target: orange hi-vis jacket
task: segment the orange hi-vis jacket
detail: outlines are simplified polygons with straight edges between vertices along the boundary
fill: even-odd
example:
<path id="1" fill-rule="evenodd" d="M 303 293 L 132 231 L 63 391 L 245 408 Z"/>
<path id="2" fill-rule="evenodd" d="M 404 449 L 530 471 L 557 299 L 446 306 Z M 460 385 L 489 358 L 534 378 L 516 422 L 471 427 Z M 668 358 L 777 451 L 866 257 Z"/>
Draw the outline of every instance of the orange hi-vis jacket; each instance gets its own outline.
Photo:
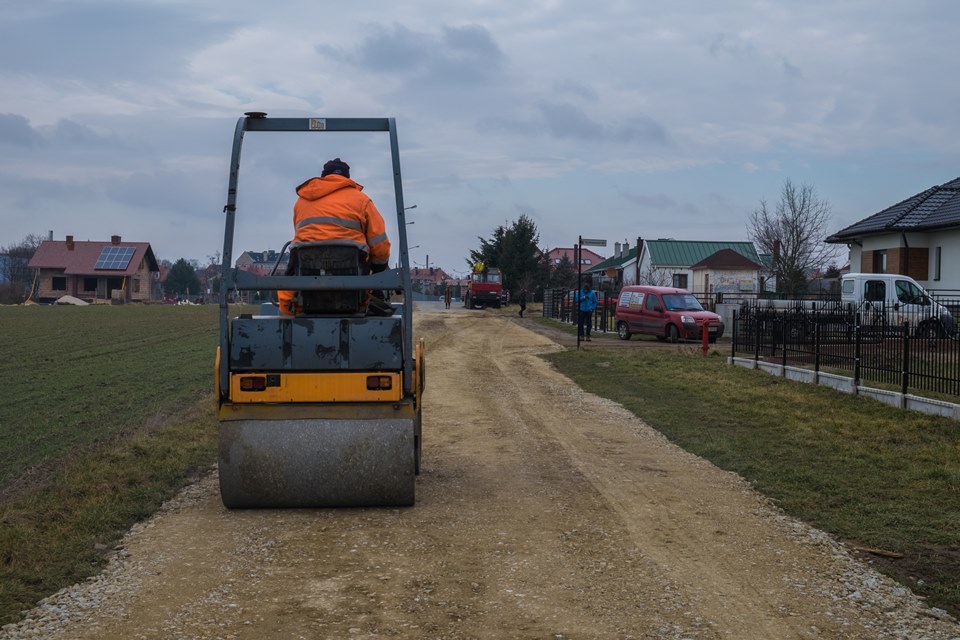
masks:
<path id="1" fill-rule="evenodd" d="M 293 220 L 295 229 L 293 243 L 331 241 L 341 244 L 346 241 L 354 244 L 369 255 L 370 262 L 374 265 L 385 265 L 389 262 L 390 246 L 383 218 L 370 198 L 361 192 L 363 187 L 349 178 L 334 173 L 321 178 L 312 178 L 297 187 L 298 199 L 294 206 Z M 294 314 L 293 301 L 296 292 L 280 290 L 278 296 L 281 312 Z"/>

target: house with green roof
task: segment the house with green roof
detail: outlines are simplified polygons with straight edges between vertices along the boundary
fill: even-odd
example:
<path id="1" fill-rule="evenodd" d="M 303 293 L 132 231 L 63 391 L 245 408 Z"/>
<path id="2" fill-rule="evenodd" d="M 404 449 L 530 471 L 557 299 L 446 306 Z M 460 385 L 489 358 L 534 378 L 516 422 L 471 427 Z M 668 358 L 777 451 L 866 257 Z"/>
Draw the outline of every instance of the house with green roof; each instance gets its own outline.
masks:
<path id="1" fill-rule="evenodd" d="M 607 283 L 613 288 L 636 284 L 679 287 L 702 293 L 712 293 L 721 291 L 742 293 L 759 291 L 765 271 L 754 244 L 748 241 L 683 241 L 671 239 L 646 240 L 641 238 L 633 249 L 625 245 L 615 249 L 614 256 L 599 264 L 589 271 L 602 286 Z"/>

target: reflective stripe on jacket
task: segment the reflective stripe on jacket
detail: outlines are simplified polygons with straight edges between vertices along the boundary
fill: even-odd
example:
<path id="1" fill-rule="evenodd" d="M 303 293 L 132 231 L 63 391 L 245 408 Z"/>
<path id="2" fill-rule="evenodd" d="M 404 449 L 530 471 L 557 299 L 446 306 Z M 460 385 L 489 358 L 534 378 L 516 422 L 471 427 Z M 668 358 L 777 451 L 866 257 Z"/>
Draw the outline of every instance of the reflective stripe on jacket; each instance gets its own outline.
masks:
<path id="1" fill-rule="evenodd" d="M 294 206 L 293 220 L 295 231 L 293 242 L 319 242 L 330 241 L 339 244 L 349 242 L 368 254 L 371 264 L 388 265 L 391 245 L 387 235 L 383 218 L 370 198 L 361 192 L 363 187 L 349 178 L 334 173 L 321 178 L 312 178 L 297 187 L 298 199 Z M 293 313 L 294 291 L 277 291 L 281 310 L 286 313 Z"/>
<path id="2" fill-rule="evenodd" d="M 298 199 L 294 207 L 293 221 L 295 229 L 294 242 L 313 242 L 329 240 L 346 241 L 354 243 L 368 254 L 372 264 L 387 264 L 390 253 L 390 243 L 386 233 L 384 220 L 370 198 L 361 192 L 363 187 L 352 180 L 335 173 L 321 178 L 312 178 L 297 188 Z"/>

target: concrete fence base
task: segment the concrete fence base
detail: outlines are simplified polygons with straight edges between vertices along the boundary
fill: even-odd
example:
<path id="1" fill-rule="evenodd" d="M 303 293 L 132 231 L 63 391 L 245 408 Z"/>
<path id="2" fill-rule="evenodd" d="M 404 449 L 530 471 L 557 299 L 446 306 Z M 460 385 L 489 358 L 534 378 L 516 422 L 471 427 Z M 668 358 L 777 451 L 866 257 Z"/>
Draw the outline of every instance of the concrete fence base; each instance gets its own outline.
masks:
<path id="1" fill-rule="evenodd" d="M 913 410 L 929 414 L 947 417 L 960 421 L 960 404 L 943 401 L 855 384 L 854 378 L 814 371 L 815 370 L 787 366 L 756 360 L 752 358 L 729 357 L 728 364 L 751 369 L 759 369 L 772 375 L 800 382 L 823 385 L 842 392 L 868 397 L 897 408 Z"/>

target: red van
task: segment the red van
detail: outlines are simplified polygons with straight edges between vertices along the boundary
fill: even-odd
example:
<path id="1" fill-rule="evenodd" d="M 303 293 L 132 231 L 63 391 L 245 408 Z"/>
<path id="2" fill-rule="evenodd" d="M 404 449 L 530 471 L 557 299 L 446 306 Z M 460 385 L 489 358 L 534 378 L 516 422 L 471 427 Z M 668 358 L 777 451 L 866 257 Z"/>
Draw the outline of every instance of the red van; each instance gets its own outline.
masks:
<path id="1" fill-rule="evenodd" d="M 724 325 L 720 316 L 712 312 L 704 310 L 697 298 L 685 289 L 637 285 L 624 287 L 620 294 L 616 309 L 616 325 L 619 338 L 627 341 L 634 333 L 654 335 L 657 339 L 675 342 L 679 340 L 702 340 L 703 322 L 708 322 L 709 342 L 714 342 L 723 335 Z"/>

